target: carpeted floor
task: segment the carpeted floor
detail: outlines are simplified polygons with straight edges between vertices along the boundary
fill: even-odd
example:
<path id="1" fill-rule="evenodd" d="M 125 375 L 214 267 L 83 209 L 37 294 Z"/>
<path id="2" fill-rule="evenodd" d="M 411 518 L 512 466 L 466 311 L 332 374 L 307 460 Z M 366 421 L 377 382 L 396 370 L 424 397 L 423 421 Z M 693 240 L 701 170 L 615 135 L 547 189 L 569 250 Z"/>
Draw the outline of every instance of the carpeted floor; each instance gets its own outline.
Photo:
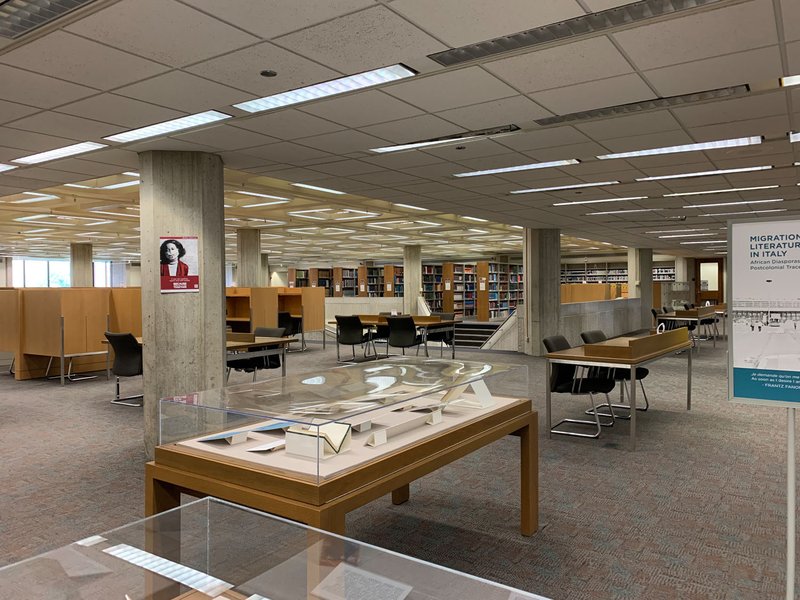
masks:
<path id="1" fill-rule="evenodd" d="M 721 342 L 714 351 L 705 343 L 694 361 L 693 410 L 685 411 L 686 355 L 672 356 L 651 365 L 651 374 L 645 382 L 652 408 L 638 418 L 638 452 L 627 452 L 628 423 L 619 421 L 596 442 L 540 435 L 540 532 L 529 539 L 518 535 L 518 438 L 508 437 L 412 484 L 411 502 L 394 507 L 386 497 L 348 515 L 348 536 L 556 599 L 758 599 L 783 597 L 785 570 L 785 410 L 729 404 L 726 399 L 726 346 Z M 103 378 L 60 386 L 57 381 L 16 381 L 4 372 L 0 377 L 0 490 L 0 566 L 134 520 L 143 515 L 143 463 L 141 410 L 108 404 L 114 385 Z M 511 353 L 463 353 L 458 357 L 529 364 L 530 386 L 544 432 L 544 362 Z M 335 365 L 335 349 L 312 345 L 309 352 L 289 356 L 290 373 Z M 581 415 L 588 400 L 556 396 L 554 417 Z M 130 380 L 124 392 L 141 389 L 141 381 Z M 232 380 L 246 381 L 249 376 L 233 374 Z"/>

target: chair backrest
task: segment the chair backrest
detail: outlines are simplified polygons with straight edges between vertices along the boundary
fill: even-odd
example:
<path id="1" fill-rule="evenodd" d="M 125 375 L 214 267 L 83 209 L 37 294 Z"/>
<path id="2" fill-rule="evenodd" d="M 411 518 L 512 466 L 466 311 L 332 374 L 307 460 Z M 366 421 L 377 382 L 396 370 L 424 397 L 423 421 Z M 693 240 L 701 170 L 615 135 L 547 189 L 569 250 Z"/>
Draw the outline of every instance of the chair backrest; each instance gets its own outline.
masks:
<path id="1" fill-rule="evenodd" d="M 455 319 L 455 312 L 431 312 L 430 316 L 435 317 L 439 317 L 443 321 L 451 321 Z"/>
<path id="2" fill-rule="evenodd" d="M 412 316 L 389 316 L 387 319 L 389 330 L 388 342 L 390 346 L 403 348 L 413 346 L 417 344 L 417 338 L 416 327 Z"/>
<path id="3" fill-rule="evenodd" d="M 277 314 L 277 326 L 283 328 L 290 336 L 292 333 L 292 320 L 291 313 L 287 311 L 279 311 Z"/>
<path id="4" fill-rule="evenodd" d="M 285 331 L 285 327 L 277 327 L 273 328 L 269 327 L 256 327 L 254 331 L 254 337 L 284 337 Z"/>
<path id="5" fill-rule="evenodd" d="M 584 344 L 593 344 L 602 342 L 608 339 L 602 330 L 589 330 L 591 331 L 582 332 L 580 335 Z"/>
<path id="6" fill-rule="evenodd" d="M 142 348 L 135 336 L 131 333 L 121 333 L 105 332 L 105 336 L 115 353 L 114 362 L 112 368 L 112 372 L 117 376 L 135 376 L 143 373 L 142 356 Z"/>
<path id="7" fill-rule="evenodd" d="M 337 327 L 338 332 L 337 343 L 347 345 L 353 345 L 360 344 L 364 341 L 363 332 L 363 327 L 359 316 L 355 315 L 336 315 Z"/>
<path id="8" fill-rule="evenodd" d="M 255 337 L 284 337 L 286 329 L 282 327 L 277 327 L 273 328 L 269 327 L 256 327 L 254 331 Z M 271 355 L 264 357 L 260 357 L 263 361 L 263 365 L 259 365 L 259 368 L 263 368 L 272 369 L 281 367 L 281 355 Z M 279 347 L 279 345 L 272 344 L 265 347 L 268 349 L 274 349 Z M 257 358 L 253 360 L 259 360 Z"/>
<path id="9" fill-rule="evenodd" d="M 567 364 L 551 363 L 551 375 L 549 383 L 552 392 L 560 385 L 573 380 L 575 373 L 575 365 Z M 562 335 L 555 335 L 543 339 L 542 342 L 545 348 L 548 353 L 569 349 L 571 347 L 567 339 Z"/>
<path id="10" fill-rule="evenodd" d="M 671 312 L 665 305 L 663 308 L 662 306 L 662 310 L 664 314 L 667 314 Z"/>
<path id="11" fill-rule="evenodd" d="M 693 307 L 690 304 L 686 303 L 684 303 L 683 306 L 684 306 L 684 310 L 689 310 Z"/>

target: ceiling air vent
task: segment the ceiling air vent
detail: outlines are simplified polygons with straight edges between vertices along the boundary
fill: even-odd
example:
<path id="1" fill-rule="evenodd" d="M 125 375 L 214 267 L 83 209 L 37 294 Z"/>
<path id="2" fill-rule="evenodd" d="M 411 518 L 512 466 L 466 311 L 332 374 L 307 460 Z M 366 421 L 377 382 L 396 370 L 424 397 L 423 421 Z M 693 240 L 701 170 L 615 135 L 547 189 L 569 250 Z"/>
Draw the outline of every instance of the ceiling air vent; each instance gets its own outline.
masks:
<path id="1" fill-rule="evenodd" d="M 644 21 L 730 0 L 642 0 L 622 6 L 501 37 L 429 55 L 431 59 L 444 66 L 451 66 L 508 52 L 617 28 Z"/>
<path id="2" fill-rule="evenodd" d="M 534 122 L 541 126 L 548 126 L 561 124 L 569 122 L 628 115 L 651 110 L 655 110 L 718 99 L 739 97 L 749 93 L 750 89 L 747 84 L 737 86 L 721 88 L 693 93 L 607 107 L 578 112 L 535 120 Z"/>
<path id="3" fill-rule="evenodd" d="M 88 4 L 95 0 L 0 0 L 0 38 L 15 39 L 78 8 Z"/>

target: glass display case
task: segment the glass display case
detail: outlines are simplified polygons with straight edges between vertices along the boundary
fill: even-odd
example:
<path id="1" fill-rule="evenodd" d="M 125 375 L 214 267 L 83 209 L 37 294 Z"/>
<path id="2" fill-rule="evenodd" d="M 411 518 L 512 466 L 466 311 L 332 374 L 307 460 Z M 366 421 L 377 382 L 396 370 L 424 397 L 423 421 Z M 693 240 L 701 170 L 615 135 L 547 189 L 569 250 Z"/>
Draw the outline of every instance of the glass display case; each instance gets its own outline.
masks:
<path id="1" fill-rule="evenodd" d="M 148 600 L 295 600 L 303 597 L 324 600 L 380 599 L 385 600 L 534 600 L 542 597 L 342 537 L 333 535 L 210 497 L 92 537 L 0 569 L 0 597 L 9 600 L 93 600 L 97 599 Z"/>
<path id="2" fill-rule="evenodd" d="M 527 366 L 468 361 L 410 357 L 396 357 L 385 360 L 349 365 L 318 372 L 309 372 L 163 399 L 160 404 L 160 445 L 171 444 L 183 449 L 252 463 L 260 467 L 315 482 L 340 475 L 391 454 L 401 448 L 486 417 L 507 407 L 528 402 Z"/>

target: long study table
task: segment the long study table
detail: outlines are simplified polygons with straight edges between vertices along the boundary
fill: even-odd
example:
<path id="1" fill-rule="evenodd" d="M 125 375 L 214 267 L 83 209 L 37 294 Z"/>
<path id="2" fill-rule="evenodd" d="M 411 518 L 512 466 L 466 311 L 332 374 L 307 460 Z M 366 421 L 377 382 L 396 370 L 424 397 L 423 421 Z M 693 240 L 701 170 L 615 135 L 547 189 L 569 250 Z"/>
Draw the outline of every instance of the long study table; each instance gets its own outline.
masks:
<path id="1" fill-rule="evenodd" d="M 438 317 L 418 315 L 413 315 L 414 323 L 416 327 L 422 331 L 423 341 L 422 345 L 425 347 L 426 356 L 428 356 L 427 337 L 429 329 L 449 329 L 452 333 L 451 358 L 455 359 L 455 327 L 458 321 L 454 320 L 443 320 Z M 364 328 L 373 328 L 380 325 L 388 326 L 387 315 L 357 315 L 359 318 Z M 338 325 L 336 321 L 328 321 L 328 324 L 337 326 L 337 340 L 338 338 Z"/>

